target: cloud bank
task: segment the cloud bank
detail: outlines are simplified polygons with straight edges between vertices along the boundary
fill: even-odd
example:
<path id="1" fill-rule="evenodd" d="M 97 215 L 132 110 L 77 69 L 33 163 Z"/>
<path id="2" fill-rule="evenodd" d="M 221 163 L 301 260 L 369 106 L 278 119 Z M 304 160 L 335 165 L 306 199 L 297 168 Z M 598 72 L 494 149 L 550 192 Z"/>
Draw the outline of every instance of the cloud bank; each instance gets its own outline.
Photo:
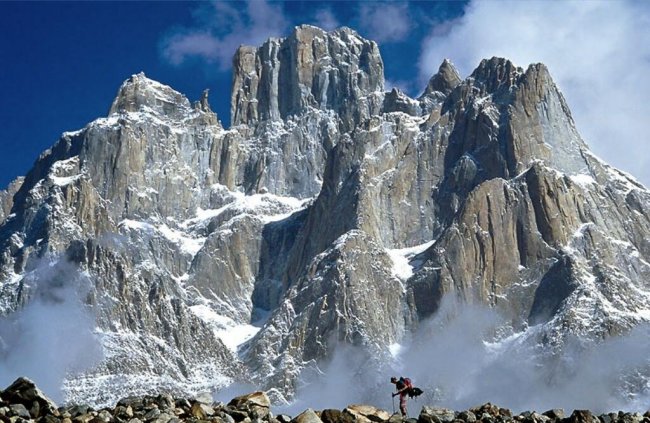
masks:
<path id="1" fill-rule="evenodd" d="M 389 396 L 395 387 L 389 383 L 390 376 L 407 376 L 425 392 L 420 398 L 408 400 L 408 408 L 410 416 L 418 416 L 422 405 L 434 405 L 463 410 L 489 402 L 520 412 L 528 410 L 542 411 L 562 407 L 569 413 L 574 409 L 589 409 L 597 413 L 623 410 L 644 412 L 650 399 L 650 326 L 639 326 L 626 336 L 611 338 L 603 342 L 588 344 L 581 342 L 569 343 L 559 355 L 553 355 L 535 340 L 533 327 L 526 332 L 514 334 L 505 321 L 493 310 L 479 306 L 461 304 L 446 296 L 439 311 L 404 342 L 394 360 L 379 362 L 358 349 L 342 345 L 321 371 L 305 371 L 302 375 L 302 386 L 298 391 L 296 401 L 281 411 L 295 416 L 309 406 L 315 409 L 336 408 L 341 409 L 352 403 L 367 403 L 391 411 L 399 405 Z"/>
<path id="2" fill-rule="evenodd" d="M 207 62 L 216 64 L 221 71 L 229 69 L 235 51 L 241 45 L 258 45 L 271 36 L 279 36 L 284 33 L 288 23 L 281 6 L 261 0 L 257 1 L 249 0 L 242 8 L 240 3 L 220 2 L 203 3 L 194 13 L 195 25 L 191 28 L 182 28 L 171 31 L 162 41 L 162 56 L 173 65 L 179 65 L 190 59 L 201 59 Z"/>
<path id="3" fill-rule="evenodd" d="M 462 17 L 435 25 L 422 43 L 422 54 L 419 61 L 420 86 L 424 86 L 429 77 L 434 74 L 443 58 L 450 58 L 464 76 L 469 75 L 482 59 L 497 56 L 507 57 L 519 66 L 525 67 L 532 63 L 543 62 L 549 67 L 551 74 L 567 99 L 580 133 L 596 154 L 611 164 L 629 172 L 641 180 L 646 186 L 650 186 L 650 119 L 650 77 L 650 3 L 638 1 L 543 2 L 539 1 L 471 1 Z"/>
<path id="4" fill-rule="evenodd" d="M 371 39 L 380 43 L 402 41 L 409 35 L 411 27 L 411 20 L 409 16 L 409 9 L 407 3 L 374 3 L 370 2 L 362 4 L 359 10 L 359 22 L 360 28 L 364 34 Z"/>
<path id="5" fill-rule="evenodd" d="M 18 377 L 23 376 L 30 378 L 49 396 L 58 404 L 64 400 L 61 390 L 63 380 L 68 374 L 81 372 L 96 365 L 101 361 L 103 354 L 99 339 L 94 335 L 95 319 L 91 309 L 84 305 L 84 296 L 88 293 L 90 281 L 76 266 L 64 260 L 43 259 L 24 279 L 24 289 L 32 293 L 30 302 L 22 309 L 6 317 L 0 317 L 0 388 L 6 387 Z"/>

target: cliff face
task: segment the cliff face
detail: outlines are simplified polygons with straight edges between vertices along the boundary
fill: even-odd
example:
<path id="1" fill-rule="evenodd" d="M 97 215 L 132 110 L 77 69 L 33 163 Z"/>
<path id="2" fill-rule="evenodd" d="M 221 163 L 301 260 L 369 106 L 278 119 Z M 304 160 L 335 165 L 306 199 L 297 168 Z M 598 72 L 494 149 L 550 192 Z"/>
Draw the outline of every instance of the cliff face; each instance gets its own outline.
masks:
<path id="1" fill-rule="evenodd" d="M 399 341 L 437 310 L 443 296 L 450 293 L 468 303 L 487 304 L 506 316 L 513 329 L 557 347 L 573 334 L 593 340 L 622 332 L 650 319 L 650 193 L 634 179 L 593 157 L 577 132 L 565 101 L 543 64 L 531 65 L 525 70 L 502 58 L 485 59 L 465 81 L 446 60 L 417 100 L 397 91 L 383 92 L 383 64 L 376 44 L 347 29 L 328 32 L 302 25 L 285 39 L 271 39 L 258 48 L 242 47 L 235 54 L 231 103 L 233 127 L 225 130 L 204 97 L 194 105 L 173 89 L 136 74 L 122 85 L 108 115 L 64 136 L 49 150 L 44 152 L 24 179 L 0 194 L 0 293 L 5 316 L 28 304 L 39 288 L 29 282 L 39 260 L 68 260 L 88 275 L 92 285 L 87 300 L 95 311 L 106 359 L 87 374 L 71 376 L 65 386 L 69 398 L 101 402 L 107 386 L 124 385 L 139 393 L 162 387 L 189 393 L 239 380 L 252 380 L 275 391 L 278 397 L 292 395 L 300 369 L 328 357 L 339 342 L 361 346 L 377 358 L 389 357 L 388 346 Z"/>

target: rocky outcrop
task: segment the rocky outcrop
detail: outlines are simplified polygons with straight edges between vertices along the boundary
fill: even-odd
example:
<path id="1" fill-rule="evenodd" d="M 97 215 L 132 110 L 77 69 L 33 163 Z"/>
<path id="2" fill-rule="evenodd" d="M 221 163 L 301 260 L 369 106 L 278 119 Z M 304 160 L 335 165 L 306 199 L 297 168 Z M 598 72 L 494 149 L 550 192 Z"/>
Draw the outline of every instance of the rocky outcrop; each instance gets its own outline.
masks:
<path id="1" fill-rule="evenodd" d="M 12 181 L 6 189 L 0 191 L 0 224 L 2 224 L 5 220 L 11 213 L 13 206 L 13 198 L 16 193 L 20 188 L 24 180 L 23 176 L 16 179 L 17 180 Z"/>
<path id="2" fill-rule="evenodd" d="M 339 117 L 344 130 L 351 130 L 353 126 L 378 113 L 383 99 L 383 65 L 377 44 L 362 38 L 354 31 L 348 28 L 342 28 L 329 33 L 313 26 L 304 25 L 297 27 L 286 39 L 270 39 L 259 48 L 251 47 L 240 47 L 233 58 L 234 79 L 231 102 L 232 125 L 245 124 L 251 126 L 266 120 L 284 120 L 293 115 L 297 115 L 309 108 L 334 110 Z"/>

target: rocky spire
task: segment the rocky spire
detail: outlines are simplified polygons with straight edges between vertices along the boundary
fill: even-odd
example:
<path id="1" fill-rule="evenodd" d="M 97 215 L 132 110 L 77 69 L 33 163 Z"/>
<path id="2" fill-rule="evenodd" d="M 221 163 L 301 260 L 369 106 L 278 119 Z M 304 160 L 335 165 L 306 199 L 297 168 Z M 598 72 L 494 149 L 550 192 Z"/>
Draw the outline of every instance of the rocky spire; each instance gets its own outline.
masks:
<path id="1" fill-rule="evenodd" d="M 493 93 L 503 86 L 507 88 L 516 84 L 518 76 L 523 73 L 523 69 L 514 65 L 511 61 L 504 58 L 497 57 L 493 57 L 489 59 L 483 59 L 478 66 L 470 76 L 475 79 L 477 85 L 481 85 L 486 92 Z"/>
<path id="2" fill-rule="evenodd" d="M 444 60 L 440 66 L 438 72 L 432 76 L 425 90 L 424 95 L 432 94 L 434 92 L 440 92 L 447 96 L 457 85 L 459 85 L 461 81 L 460 75 L 454 65 L 447 59 Z"/>
<path id="3" fill-rule="evenodd" d="M 290 115 L 299 113 L 308 107 L 335 110 L 347 121 L 357 121 L 362 117 L 378 113 L 383 100 L 383 63 L 376 43 L 364 39 L 351 29 L 343 28 L 330 32 L 308 25 L 303 25 L 295 28 L 291 35 L 282 39 L 271 38 L 258 48 L 243 45 L 238 49 L 233 60 L 233 84 L 231 102 L 232 125 L 246 124 L 253 125 L 260 121 L 283 119 Z"/>
<path id="4" fill-rule="evenodd" d="M 114 101 L 110 109 L 109 114 L 124 112 L 134 112 L 143 110 L 143 109 L 172 117 L 178 117 L 190 109 L 190 104 L 186 97 L 169 87 L 146 77 L 144 73 L 140 72 L 139 74 L 133 75 L 122 84 Z"/>

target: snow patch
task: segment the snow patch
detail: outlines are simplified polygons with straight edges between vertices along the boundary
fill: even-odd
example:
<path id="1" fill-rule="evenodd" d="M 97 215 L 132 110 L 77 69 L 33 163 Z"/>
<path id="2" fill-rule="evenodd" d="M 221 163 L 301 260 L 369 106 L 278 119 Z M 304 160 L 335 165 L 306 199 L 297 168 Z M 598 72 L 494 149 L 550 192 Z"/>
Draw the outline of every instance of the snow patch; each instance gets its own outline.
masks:
<path id="1" fill-rule="evenodd" d="M 392 272 L 395 277 L 401 280 L 408 280 L 413 274 L 414 270 L 410 263 L 412 257 L 423 252 L 431 246 L 435 241 L 431 241 L 426 243 L 411 247 L 400 249 L 386 249 L 387 253 L 393 262 Z"/>
<path id="2" fill-rule="evenodd" d="M 597 183 L 594 178 L 590 175 L 586 174 L 575 174 L 570 176 L 571 181 L 580 186 L 583 188 L 588 188 L 592 185 L 597 184 Z"/>
<path id="3" fill-rule="evenodd" d="M 196 255 L 203 246 L 206 240 L 204 237 L 198 238 L 194 238 L 183 232 L 171 228 L 165 224 L 155 226 L 150 223 L 128 219 L 125 219 L 118 223 L 118 227 L 130 230 L 134 230 L 159 234 L 172 243 L 178 246 L 181 251 L 193 256 Z"/>
<path id="4" fill-rule="evenodd" d="M 199 304 L 190 307 L 191 312 L 203 321 L 212 327 L 214 334 L 232 351 L 236 353 L 239 346 L 253 337 L 261 328 L 248 324 L 240 324 L 229 318 L 221 315 L 217 313 L 206 304 Z"/>

